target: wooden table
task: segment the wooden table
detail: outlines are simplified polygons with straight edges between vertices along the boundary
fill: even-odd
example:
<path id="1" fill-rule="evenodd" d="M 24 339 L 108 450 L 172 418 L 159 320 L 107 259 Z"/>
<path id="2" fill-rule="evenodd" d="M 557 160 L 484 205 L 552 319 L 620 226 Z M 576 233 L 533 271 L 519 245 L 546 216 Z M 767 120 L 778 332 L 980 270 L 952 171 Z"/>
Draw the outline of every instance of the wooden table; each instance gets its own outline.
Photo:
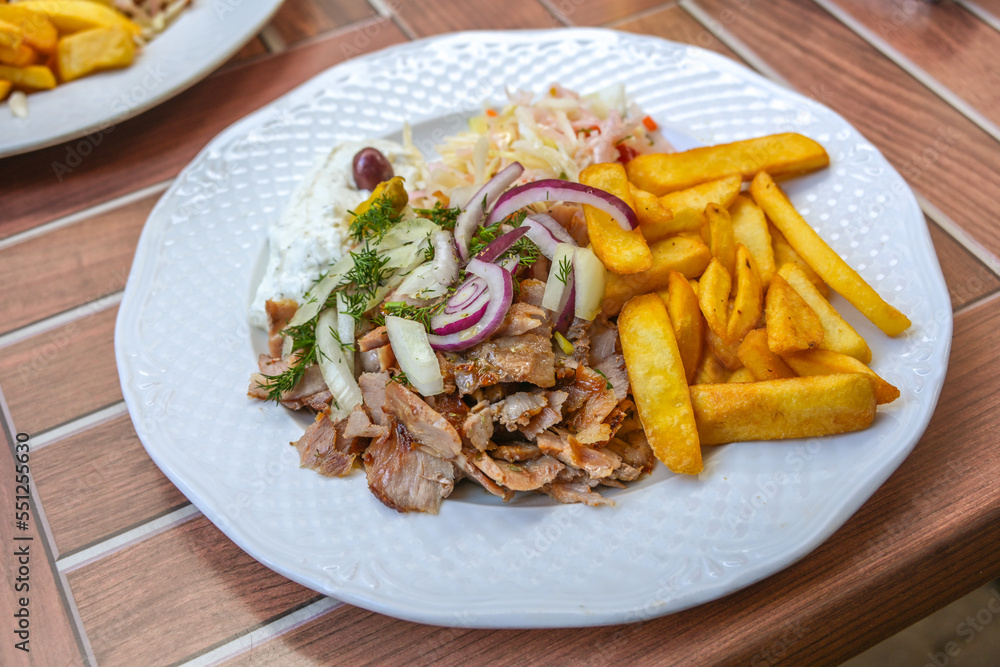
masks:
<path id="1" fill-rule="evenodd" d="M 641 0 L 288 0 L 271 24 L 222 69 L 183 94 L 103 135 L 0 161 L 0 406 L 4 504 L 1 515 L 4 580 L 14 582 L 11 443 L 18 432 L 30 433 L 34 499 L 30 579 L 31 653 L 13 650 L 12 586 L 1 587 L 0 663 L 46 665 L 263 664 L 486 662 L 509 664 L 656 662 L 664 664 L 830 664 L 848 658 L 1000 574 L 1000 453 L 997 443 L 1000 384 L 1000 143 L 1000 0 L 928 3 L 905 0 L 770 0 L 686 0 L 679 3 Z M 696 44 L 728 55 L 837 110 L 878 146 L 918 193 L 950 290 L 956 325 L 950 371 L 931 426 L 910 457 L 862 509 L 824 545 L 792 567 L 729 597 L 675 615 L 639 624 L 582 630 L 492 631 L 431 627 L 400 621 L 327 599 L 268 570 L 231 543 L 170 484 L 145 454 L 122 403 L 112 346 L 114 319 L 136 242 L 147 214 L 181 168 L 223 128 L 352 53 L 367 52 L 415 38 L 460 29 L 549 27 L 563 25 L 601 25 Z"/>

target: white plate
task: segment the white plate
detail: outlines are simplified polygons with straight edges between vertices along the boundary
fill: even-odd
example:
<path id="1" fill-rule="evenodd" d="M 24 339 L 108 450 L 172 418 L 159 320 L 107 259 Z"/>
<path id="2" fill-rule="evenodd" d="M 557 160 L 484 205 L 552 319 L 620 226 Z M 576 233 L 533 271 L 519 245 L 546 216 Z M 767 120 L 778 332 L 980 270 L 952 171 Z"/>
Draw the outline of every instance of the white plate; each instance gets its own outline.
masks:
<path id="1" fill-rule="evenodd" d="M 0 105 L 0 158 L 42 148 L 96 132 L 101 132 L 178 94 L 206 76 L 232 56 L 263 27 L 280 6 L 283 0 L 194 0 L 193 5 L 184 11 L 176 21 L 144 48 L 132 66 L 83 78 L 48 91 L 28 95 L 29 117 L 25 119 L 13 117 L 5 105 Z"/>
<path id="2" fill-rule="evenodd" d="M 931 416 L 945 376 L 952 326 L 950 302 L 923 217 L 907 185 L 868 141 L 833 112 L 708 51 L 655 39 L 602 30 L 559 30 L 534 32 L 456 34 L 399 46 L 336 67 L 223 132 L 188 166 L 153 211 L 143 233 L 119 314 L 115 342 L 123 392 L 140 437 L 154 461 L 206 516 L 256 559 L 303 585 L 375 611 L 416 621 L 457 626 L 504 627 L 574 626 L 625 622 L 672 612 L 725 595 L 780 570 L 813 550 L 850 517 L 911 451 Z M 264 259 L 267 230 L 310 165 L 340 140 L 393 135 L 409 119 L 423 140 L 459 129 L 484 97 L 502 103 L 504 86 L 540 90 L 553 80 L 585 92 L 616 81 L 675 138 L 687 144 L 717 143 L 791 129 L 813 137 L 827 147 L 833 163 L 826 171 L 786 183 L 792 200 L 825 238 L 914 324 L 904 336 L 889 340 L 838 298 L 834 300 L 873 347 L 875 370 L 902 390 L 902 398 L 882 410 L 868 431 L 823 439 L 736 444 L 706 450 L 706 471 L 698 478 L 672 476 L 663 468 L 626 490 L 608 492 L 618 504 L 610 509 L 555 504 L 535 495 L 503 507 L 473 487 L 444 502 L 439 516 L 401 515 L 383 506 L 368 492 L 363 472 L 333 480 L 299 468 L 291 442 L 302 434 L 302 423 L 282 408 L 246 399 L 248 376 L 255 368 L 255 342 L 247 328 L 247 307 Z"/>

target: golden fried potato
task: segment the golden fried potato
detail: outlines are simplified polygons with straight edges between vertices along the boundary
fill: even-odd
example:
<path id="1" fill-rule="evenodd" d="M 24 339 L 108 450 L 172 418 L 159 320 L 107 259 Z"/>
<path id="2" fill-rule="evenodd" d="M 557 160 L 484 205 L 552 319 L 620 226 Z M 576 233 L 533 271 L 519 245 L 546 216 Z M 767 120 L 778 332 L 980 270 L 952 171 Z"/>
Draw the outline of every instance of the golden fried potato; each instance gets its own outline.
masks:
<path id="1" fill-rule="evenodd" d="M 629 188 L 633 203 L 634 210 L 642 228 L 652 225 L 666 225 L 673 220 L 672 210 L 664 207 L 656 196 L 630 184 Z M 654 240 L 643 234 L 647 241 Z"/>
<path id="2" fill-rule="evenodd" d="M 785 237 L 789 243 L 829 286 L 839 293 L 889 336 L 895 336 L 904 331 L 911 325 L 909 319 L 897 309 L 889 304 L 817 234 L 795 209 L 784 194 L 766 171 L 761 171 L 752 181 L 750 191 L 754 199 Z"/>
<path id="3" fill-rule="evenodd" d="M 896 400 L 900 395 L 899 390 L 879 376 L 866 365 L 851 356 L 829 350 L 816 349 L 806 351 L 791 353 L 781 356 L 799 376 L 827 375 L 845 373 L 859 373 L 868 378 L 872 383 L 877 403 L 881 405 Z"/>
<path id="4" fill-rule="evenodd" d="M 755 379 L 751 373 L 745 368 L 741 367 L 731 373 L 727 380 L 727 383 L 743 383 L 754 382 Z"/>
<path id="5" fill-rule="evenodd" d="M 58 35 L 55 27 L 45 14 L 25 8 L 23 3 L 15 4 L 0 4 L 0 20 L 18 27 L 24 43 L 40 53 L 50 54 L 54 53 L 57 45 Z"/>
<path id="6" fill-rule="evenodd" d="M 55 77 L 48 67 L 40 65 L 34 65 L 23 67 L 16 67 L 0 65 L 0 79 L 10 81 L 15 87 L 33 90 L 51 89 L 55 87 L 56 83 Z"/>
<path id="7" fill-rule="evenodd" d="M 766 290 L 776 269 L 773 247 L 766 219 L 762 210 L 748 197 L 740 195 L 733 202 L 729 208 L 734 234 L 736 242 L 745 245 L 756 262 L 762 287 Z"/>
<path id="8" fill-rule="evenodd" d="M 627 301 L 634 296 L 664 289 L 669 285 L 669 274 L 673 270 L 688 278 L 696 277 L 703 272 L 711 259 L 708 247 L 698 239 L 681 236 L 677 236 L 651 244 L 650 249 L 653 260 L 651 268 L 643 272 L 629 275 L 620 275 L 612 272 L 608 272 L 607 283 L 602 312 L 609 317 L 616 315 Z"/>
<path id="9" fill-rule="evenodd" d="M 651 448 L 659 460 L 675 473 L 696 474 L 703 470 L 702 457 L 683 364 L 666 307 L 662 299 L 655 293 L 633 297 L 622 309 L 618 322 L 622 348 L 638 413 Z"/>
<path id="10" fill-rule="evenodd" d="M 10 92 L 12 86 L 11 82 L 6 80 L 0 79 L 0 101 L 5 100 Z"/>
<path id="11" fill-rule="evenodd" d="M 68 82 L 97 71 L 125 67 L 133 63 L 135 48 L 131 35 L 121 28 L 98 28 L 81 31 L 63 38 L 59 42 L 57 53 L 58 71 L 62 80 Z"/>
<path id="12" fill-rule="evenodd" d="M 784 264 L 778 272 L 789 284 L 810 306 L 820 319 L 824 330 L 824 340 L 818 347 L 847 354 L 866 364 L 871 362 L 872 354 L 867 342 L 845 321 L 836 310 L 819 292 L 802 269 L 795 264 Z"/>
<path id="13" fill-rule="evenodd" d="M 643 235 L 638 229 L 626 231 L 606 213 L 594 207 L 583 205 L 589 237 L 595 253 L 609 271 L 620 274 L 633 274 L 645 271 L 653 266 L 652 254 Z M 635 210 L 624 168 L 620 163 L 600 163 L 589 166 L 580 173 L 579 182 L 605 191 L 620 198 Z"/>
<path id="14" fill-rule="evenodd" d="M 740 441 L 767 440 L 821 436 L 860 430 L 870 426 L 876 413 L 876 401 L 872 383 L 863 375 L 852 373 L 835 375 L 822 375 L 743 383 L 696 385 L 690 386 L 690 395 L 701 444 L 714 445 Z"/>
<path id="15" fill-rule="evenodd" d="M 118 27 L 135 36 L 141 35 L 142 31 L 141 27 L 110 7 L 90 0 L 25 0 L 17 5 L 26 10 L 44 14 L 62 35 L 95 28 L 107 28 Z"/>
<path id="16" fill-rule="evenodd" d="M 780 267 L 785 264 L 793 264 L 800 267 L 823 297 L 827 298 L 829 294 L 829 289 L 825 282 L 820 277 L 792 247 L 778 229 L 769 224 L 768 228 L 772 241 L 773 253 L 776 266 Z"/>
<path id="17" fill-rule="evenodd" d="M 812 309 L 792 287 L 779 275 L 775 275 L 772 279 L 766 298 L 765 314 L 768 346 L 772 352 L 779 354 L 815 348 L 824 341 L 824 330 L 820 319 Z"/>
<path id="18" fill-rule="evenodd" d="M 696 371 L 693 385 L 714 384 L 727 383 L 730 372 L 714 354 L 710 352 L 704 353 Z"/>
<path id="19" fill-rule="evenodd" d="M 686 379 L 689 384 L 693 381 L 702 354 L 705 326 L 697 297 L 688 280 L 679 272 L 671 270 L 668 277 L 669 284 L 665 300 L 685 372 Z"/>
<path id="20" fill-rule="evenodd" d="M 727 335 L 728 319 L 728 302 L 732 281 L 730 274 L 717 258 L 713 258 L 699 279 L 699 304 L 708 326 L 717 336 L 724 339 Z"/>
<path id="21" fill-rule="evenodd" d="M 727 209 L 717 204 L 712 203 L 707 206 L 705 212 L 709 233 L 709 244 L 712 255 L 720 261 L 731 277 L 735 277 L 736 265 L 736 246 L 732 223 Z"/>
<path id="22" fill-rule="evenodd" d="M 708 204 L 716 203 L 727 208 L 739 193 L 742 181 L 738 175 L 697 185 L 691 188 L 667 194 L 659 198 L 660 206 L 673 212 L 671 220 L 658 222 L 651 220 L 645 221 L 640 217 L 641 228 L 646 240 L 653 242 L 681 232 L 699 232 L 705 222 L 705 209 Z"/>
<path id="23" fill-rule="evenodd" d="M 709 352 L 717 358 L 728 371 L 733 371 L 742 366 L 737 354 L 739 342 L 731 343 L 719 336 L 709 328 L 707 328 L 705 342 Z"/>
<path id="24" fill-rule="evenodd" d="M 782 357 L 770 351 L 767 341 L 767 334 L 765 329 L 756 329 L 746 334 L 738 348 L 737 353 L 738 359 L 757 381 L 761 381 L 795 377 L 796 373 L 786 364 Z"/>
<path id="25" fill-rule="evenodd" d="M 755 260 L 745 245 L 739 243 L 736 254 L 736 293 L 732 308 L 727 325 L 727 341 L 731 344 L 738 344 L 748 332 L 756 328 L 763 312 L 763 291 Z"/>
<path id="26" fill-rule="evenodd" d="M 638 187 L 657 195 L 661 195 L 732 175 L 738 175 L 744 180 L 750 180 L 758 171 L 766 171 L 779 176 L 790 176 L 809 172 L 829 165 L 829 157 L 822 146 L 809 138 L 793 133 L 784 133 L 731 143 L 698 148 L 678 153 L 639 155 L 628 162 L 627 168 L 629 180 Z"/>
<path id="27" fill-rule="evenodd" d="M 22 42 L 15 47 L 11 47 L 0 44 L 0 64 L 9 65 L 19 67 L 27 66 L 36 62 L 38 58 L 36 51 L 26 44 Z"/>

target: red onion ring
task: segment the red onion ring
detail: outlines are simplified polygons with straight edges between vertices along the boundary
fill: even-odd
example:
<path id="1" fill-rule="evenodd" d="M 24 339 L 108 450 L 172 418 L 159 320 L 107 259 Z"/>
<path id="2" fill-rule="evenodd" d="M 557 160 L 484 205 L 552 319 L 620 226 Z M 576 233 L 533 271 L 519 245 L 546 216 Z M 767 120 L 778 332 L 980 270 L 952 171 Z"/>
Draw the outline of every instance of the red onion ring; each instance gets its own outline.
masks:
<path id="1" fill-rule="evenodd" d="M 554 324 L 554 331 L 564 334 L 571 325 L 574 318 L 575 310 L 575 300 L 576 290 L 573 270 L 571 270 L 569 278 L 570 282 L 569 288 L 564 290 L 563 294 L 558 307 L 558 316 Z"/>
<path id="2" fill-rule="evenodd" d="M 520 177 L 524 170 L 520 163 L 514 162 L 499 172 L 492 178 L 472 197 L 458 217 L 454 232 L 455 242 L 461 259 L 466 262 L 469 258 L 469 244 L 475 229 L 481 225 L 489 209 L 509 186 Z"/>
<path id="3" fill-rule="evenodd" d="M 556 201 L 579 203 L 592 206 L 610 215 L 625 231 L 630 231 L 639 226 L 638 219 L 629 205 L 616 196 L 593 187 L 556 179 L 546 179 L 521 185 L 504 192 L 497 201 L 486 221 L 487 225 L 494 224 L 528 205 L 539 202 Z"/>
<path id="4" fill-rule="evenodd" d="M 485 262 L 494 262 L 523 236 L 530 231 L 527 227 L 522 226 L 517 228 L 498 237 L 484 248 L 475 258 Z"/>
<path id="5" fill-rule="evenodd" d="M 513 281 L 511 273 L 502 267 L 473 258 L 465 268 L 468 272 L 484 280 L 488 288 L 489 300 L 487 308 L 476 324 L 461 331 L 445 335 L 429 334 L 428 339 L 433 348 L 443 351 L 461 351 L 484 341 L 498 329 L 513 301 Z"/>
<path id="6" fill-rule="evenodd" d="M 545 257 L 552 261 L 556 246 L 560 243 L 567 243 L 577 247 L 576 242 L 562 226 L 547 214 L 537 214 L 526 218 L 520 229 L 527 229 L 527 236 L 540 250 Z M 561 233 L 552 228 L 558 229 Z"/>

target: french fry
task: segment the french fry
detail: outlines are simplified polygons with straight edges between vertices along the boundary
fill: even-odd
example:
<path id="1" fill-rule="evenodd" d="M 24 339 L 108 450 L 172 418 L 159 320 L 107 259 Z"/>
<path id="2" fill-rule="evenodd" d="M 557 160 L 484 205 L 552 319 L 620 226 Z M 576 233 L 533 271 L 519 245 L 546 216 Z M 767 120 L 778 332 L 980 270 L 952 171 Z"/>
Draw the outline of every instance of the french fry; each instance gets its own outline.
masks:
<path id="1" fill-rule="evenodd" d="M 709 234 L 709 246 L 713 256 L 719 260 L 729 273 L 731 277 L 735 277 L 736 263 L 736 246 L 732 223 L 727 209 L 715 203 L 711 203 L 706 206 L 705 213 L 708 224 Z"/>
<path id="2" fill-rule="evenodd" d="M 727 383 L 740 383 L 755 382 L 755 379 L 751 373 L 745 368 L 741 367 L 731 373 L 727 380 Z"/>
<path id="3" fill-rule="evenodd" d="M 733 303 L 733 307 L 727 323 L 727 341 L 731 344 L 738 344 L 748 332 L 754 329 L 761 318 L 763 307 L 763 294 L 761 282 L 755 262 L 748 249 L 742 244 L 738 244 L 736 255 L 736 293 Z"/>
<path id="4" fill-rule="evenodd" d="M 673 221 L 673 214 L 670 208 L 665 208 L 657 197 L 630 184 L 629 188 L 633 203 L 633 207 L 641 227 L 653 225 L 665 225 Z M 644 234 L 647 241 L 652 240 Z"/>
<path id="5" fill-rule="evenodd" d="M 823 280 L 792 247 L 778 229 L 769 224 L 769 233 L 772 239 L 773 252 L 776 266 L 780 267 L 785 264 L 793 264 L 800 267 L 824 298 L 829 298 L 829 288 Z"/>
<path id="6" fill-rule="evenodd" d="M 899 390 L 878 375 L 866 365 L 851 356 L 837 352 L 820 349 L 810 350 L 783 355 L 783 359 L 800 376 L 828 375 L 843 373 L 859 373 L 868 378 L 872 383 L 876 400 L 879 405 L 892 402 L 900 396 Z"/>
<path id="7" fill-rule="evenodd" d="M 661 207 L 672 211 L 672 220 L 663 222 L 645 221 L 640 218 L 642 232 L 648 241 L 656 241 L 680 232 L 699 232 L 705 221 L 705 209 L 708 204 L 716 203 L 727 208 L 739 193 L 742 181 L 739 176 L 733 176 L 697 185 L 691 188 L 667 194 L 659 198 Z"/>
<path id="8" fill-rule="evenodd" d="M 862 374 L 848 374 L 802 377 L 738 384 L 692 385 L 690 394 L 701 443 L 706 446 L 741 441 L 770 440 L 821 436 L 862 430 L 870 425 L 876 413 L 876 403 L 872 384 Z"/>
<path id="9" fill-rule="evenodd" d="M 135 49 L 132 36 L 123 29 L 116 28 L 98 28 L 82 31 L 62 38 L 59 42 L 57 54 L 58 71 L 62 80 L 68 82 L 97 71 L 128 66 L 133 62 Z"/>
<path id="10" fill-rule="evenodd" d="M 5 100 L 10 92 L 12 85 L 10 81 L 0 79 L 0 101 Z"/>
<path id="11" fill-rule="evenodd" d="M 711 259 L 708 247 L 701 240 L 681 236 L 677 236 L 651 244 L 650 250 L 653 260 L 652 267 L 644 272 L 628 275 L 622 275 L 611 272 L 607 274 L 607 282 L 602 312 L 609 317 L 616 315 L 627 301 L 634 296 L 660 290 L 668 287 L 670 270 L 676 271 L 688 278 L 696 277 L 703 272 Z"/>
<path id="12" fill-rule="evenodd" d="M 57 83 L 51 70 L 46 66 L 34 65 L 23 67 L 16 67 L 0 65 L 0 79 L 9 81 L 16 87 L 37 90 L 54 88 Z"/>
<path id="13" fill-rule="evenodd" d="M 638 187 L 655 194 L 661 195 L 727 176 L 738 175 L 744 180 L 750 180 L 758 171 L 766 171 L 779 176 L 797 175 L 827 166 L 830 158 L 821 145 L 811 139 L 795 133 L 783 133 L 733 143 L 697 148 L 679 153 L 638 155 L 626 165 L 629 180 Z"/>
<path id="14" fill-rule="evenodd" d="M 702 355 L 705 326 L 696 295 L 689 282 L 681 273 L 671 270 L 669 274 L 667 295 L 665 299 L 669 316 L 673 327 L 680 356 L 684 367 L 686 380 L 689 384 L 693 381 Z"/>
<path id="15" fill-rule="evenodd" d="M 24 9 L 44 14 L 61 34 L 68 34 L 94 28 L 106 28 L 117 27 L 125 30 L 136 37 L 142 34 L 141 27 L 110 7 L 90 0 L 25 0 L 17 4 Z"/>
<path id="16" fill-rule="evenodd" d="M 784 264 L 778 273 L 810 306 L 820 319 L 824 330 L 824 339 L 819 348 L 843 353 L 851 356 L 866 364 L 871 363 L 872 353 L 867 343 L 850 324 L 845 321 L 836 310 L 819 292 L 802 269 L 798 265 Z"/>
<path id="17" fill-rule="evenodd" d="M 765 313 L 768 347 L 774 353 L 781 354 L 815 348 L 824 341 L 824 330 L 818 316 L 799 294 L 779 275 L 774 275 L 766 297 Z"/>
<path id="18" fill-rule="evenodd" d="M 44 13 L 27 9 L 20 3 L 15 4 L 0 4 L 0 20 L 17 26 L 25 44 L 42 53 L 51 54 L 55 52 L 57 46 L 58 36 L 56 28 Z"/>
<path id="19" fill-rule="evenodd" d="M 745 245 L 756 262 L 762 287 L 766 290 L 771 278 L 776 270 L 772 241 L 763 211 L 748 197 L 740 195 L 728 206 L 736 242 Z"/>
<path id="20" fill-rule="evenodd" d="M 642 272 L 651 268 L 653 264 L 651 252 L 644 237 L 639 230 L 626 231 L 608 214 L 591 206 L 583 205 L 589 237 L 595 253 L 609 271 L 620 274 L 633 274 Z M 634 208 L 624 167 L 619 163 L 598 163 L 585 168 L 579 175 L 579 182 L 584 185 L 595 187 L 618 197 Z"/>
<path id="21" fill-rule="evenodd" d="M 834 251 L 830 248 L 794 208 L 791 203 L 766 171 L 761 171 L 752 181 L 750 189 L 751 195 L 785 237 L 789 243 L 829 286 L 839 293 L 884 332 L 888 335 L 895 336 L 906 330 L 910 325 L 909 319 L 897 309 L 889 304 L 853 269 Z"/>
<path id="22" fill-rule="evenodd" d="M 657 458 L 675 473 L 696 474 L 703 470 L 701 451 L 682 361 L 666 306 L 657 294 L 636 296 L 625 305 L 618 320 L 620 339 L 639 416 L 644 428 L 649 444 Z"/>
<path id="23" fill-rule="evenodd" d="M 719 338 L 725 338 L 727 334 L 728 318 L 727 309 L 732 280 L 729 273 L 717 258 L 713 258 L 699 280 L 699 304 L 708 326 Z"/>
<path id="24" fill-rule="evenodd" d="M 30 65 L 36 62 L 37 58 L 37 52 L 25 43 L 21 43 L 15 48 L 0 45 L 0 64 L 22 67 Z"/>
<path id="25" fill-rule="evenodd" d="M 713 353 L 704 353 L 696 371 L 693 385 L 714 384 L 718 384 L 727 382 L 730 372 L 718 359 Z"/>
<path id="26" fill-rule="evenodd" d="M 795 373 L 785 362 L 782 357 L 770 351 L 768 347 L 766 329 L 756 329 L 746 334 L 738 348 L 737 353 L 738 359 L 753 377 L 756 381 L 761 381 L 795 377 Z"/>
<path id="27" fill-rule="evenodd" d="M 734 344 L 727 341 L 718 335 L 708 327 L 705 336 L 705 342 L 709 352 L 717 358 L 728 371 L 733 371 L 742 366 L 737 354 L 739 340 Z"/>

